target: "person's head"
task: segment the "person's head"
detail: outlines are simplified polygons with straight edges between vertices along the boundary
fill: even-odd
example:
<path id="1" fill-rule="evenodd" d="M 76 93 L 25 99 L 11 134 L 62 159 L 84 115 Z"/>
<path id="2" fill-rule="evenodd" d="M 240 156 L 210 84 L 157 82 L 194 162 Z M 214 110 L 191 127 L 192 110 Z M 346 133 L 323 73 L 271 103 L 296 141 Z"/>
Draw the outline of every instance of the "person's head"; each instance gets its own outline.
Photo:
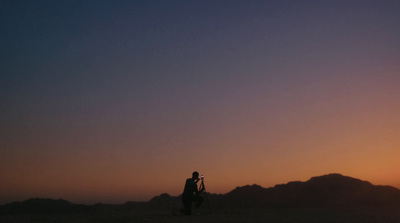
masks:
<path id="1" fill-rule="evenodd" d="M 199 175 L 200 174 L 196 171 L 195 170 L 192 174 L 192 179 L 198 179 Z"/>

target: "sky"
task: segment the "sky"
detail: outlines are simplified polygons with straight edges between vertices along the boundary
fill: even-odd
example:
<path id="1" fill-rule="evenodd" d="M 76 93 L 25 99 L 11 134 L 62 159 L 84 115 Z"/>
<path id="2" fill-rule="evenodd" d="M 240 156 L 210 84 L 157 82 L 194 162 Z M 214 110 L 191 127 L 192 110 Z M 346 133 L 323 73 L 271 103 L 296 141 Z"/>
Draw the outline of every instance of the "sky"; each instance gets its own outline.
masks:
<path id="1" fill-rule="evenodd" d="M 391 185 L 400 189 L 400 13 L 400 2 L 380 0 L 340 1 L 131 1 L 22 1 L 1 1 L 0 6 L 0 166 L 0 204 L 37 197 L 65 199 L 75 203 L 123 203 L 127 201 L 146 201 L 163 192 L 175 196 L 182 193 L 185 180 L 195 170 L 204 175 L 207 191 L 211 193 L 226 193 L 238 186 L 253 184 L 269 187 L 291 181 L 305 181 L 314 176 L 337 173 L 365 180 L 378 185 Z"/>

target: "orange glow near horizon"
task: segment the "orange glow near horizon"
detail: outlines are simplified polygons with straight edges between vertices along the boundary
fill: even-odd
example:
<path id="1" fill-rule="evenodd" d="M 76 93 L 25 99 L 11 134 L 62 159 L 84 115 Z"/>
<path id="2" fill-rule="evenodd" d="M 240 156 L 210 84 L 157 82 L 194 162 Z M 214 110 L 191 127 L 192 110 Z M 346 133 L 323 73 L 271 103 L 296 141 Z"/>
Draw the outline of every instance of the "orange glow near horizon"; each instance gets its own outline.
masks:
<path id="1" fill-rule="evenodd" d="M 279 119 L 261 119 L 262 114 L 253 117 L 243 116 L 224 121 L 227 125 L 210 134 L 206 130 L 196 135 L 201 139 L 186 135 L 174 136 L 167 132 L 168 137 L 156 138 L 152 141 L 143 140 L 142 145 L 133 145 L 153 148 L 152 151 L 145 150 L 139 153 L 131 148 L 129 143 L 117 145 L 108 151 L 108 145 L 113 144 L 105 139 L 74 146 L 74 150 L 52 151 L 50 147 L 45 149 L 47 155 L 31 153 L 16 160 L 17 154 L 8 153 L 2 163 L 12 172 L 2 167 L 2 189 L 10 198 L 1 202 L 34 197 L 66 198 L 74 202 L 94 203 L 99 202 L 121 203 L 131 200 L 148 200 L 161 193 L 168 193 L 172 195 L 180 195 L 184 181 L 194 169 L 206 175 L 207 190 L 212 193 L 226 193 L 238 186 L 249 184 L 258 184 L 264 187 L 269 187 L 291 181 L 307 181 L 310 177 L 332 173 L 338 173 L 368 181 L 378 185 L 390 185 L 400 188 L 400 164 L 397 159 L 400 155 L 400 141 L 396 133 L 400 128 L 397 115 L 398 107 L 390 109 L 375 103 L 384 103 L 376 100 L 371 104 L 366 100 L 355 99 L 360 103 L 364 103 L 361 110 L 353 110 L 359 107 L 351 104 L 356 102 L 351 99 L 341 100 L 349 113 L 335 113 L 344 110 L 333 102 L 317 104 L 280 114 Z M 191 146 L 193 150 L 184 150 Z M 397 101 L 391 101 L 395 106 Z"/>
<path id="2" fill-rule="evenodd" d="M 398 183 L 400 165 L 397 159 L 400 155 L 400 142 L 395 133 L 399 123 L 370 121 L 383 117 L 381 113 L 366 117 L 361 113 L 353 115 L 327 118 L 321 116 L 314 124 L 301 123 L 318 117 L 307 117 L 298 111 L 297 115 L 303 118 L 291 117 L 285 120 L 291 122 L 298 120 L 298 124 L 306 127 L 296 127 L 297 132 L 291 123 L 279 125 L 282 121 L 271 120 L 268 125 L 259 121 L 248 121 L 256 124 L 246 126 L 246 122 L 233 130 L 228 124 L 228 129 L 224 129 L 217 139 L 210 135 L 198 145 L 198 138 L 193 142 L 185 137 L 169 144 L 162 141 L 163 146 L 152 152 L 140 154 L 122 147 L 114 147 L 113 153 L 102 147 L 103 141 L 94 147 L 98 149 L 85 152 L 83 147 L 73 151 L 60 153 L 56 152 L 48 154 L 45 159 L 42 154 L 38 157 L 33 153 L 16 163 L 11 163 L 12 157 L 2 165 L 13 166 L 13 171 L 2 171 L 3 182 L 2 186 L 8 194 L 19 194 L 18 200 L 33 197 L 65 198 L 75 202 L 95 203 L 100 202 L 122 203 L 131 200 L 148 200 L 162 192 L 177 196 L 182 192 L 184 181 L 194 169 L 206 175 L 207 190 L 212 193 L 226 193 L 238 186 L 250 184 L 258 184 L 264 187 L 269 187 L 291 181 L 307 181 L 310 177 L 333 173 L 338 173 L 368 181 L 378 185 L 390 185 L 400 188 Z M 196 152 L 181 150 L 189 146 L 195 147 Z M 393 114 L 389 120 L 397 117 Z M 385 121 L 389 114 L 385 113 Z M 81 151 L 78 156 L 75 151 Z"/>

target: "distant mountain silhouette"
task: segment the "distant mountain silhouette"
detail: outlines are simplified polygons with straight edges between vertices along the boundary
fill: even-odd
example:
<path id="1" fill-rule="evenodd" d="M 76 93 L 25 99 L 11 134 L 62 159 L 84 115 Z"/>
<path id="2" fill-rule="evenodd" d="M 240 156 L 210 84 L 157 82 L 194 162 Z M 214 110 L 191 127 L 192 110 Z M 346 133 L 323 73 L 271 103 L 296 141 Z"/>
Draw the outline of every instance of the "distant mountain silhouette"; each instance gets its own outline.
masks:
<path id="1" fill-rule="evenodd" d="M 127 202 L 121 205 L 107 204 L 98 203 L 93 205 L 74 204 L 62 199 L 57 200 L 53 199 L 38 198 L 34 198 L 21 202 L 14 202 L 6 204 L 0 206 L 0 214 L 10 214 L 33 213 L 68 213 L 83 212 L 85 213 L 90 212 L 101 213 L 113 211 L 123 211 L 135 209 L 145 209 L 149 208 L 148 202 Z"/>
<path id="2" fill-rule="evenodd" d="M 181 203 L 181 197 L 173 197 L 166 193 L 164 193 L 160 195 L 153 198 L 149 201 L 149 207 L 152 208 L 165 208 L 176 207 L 180 205 Z"/>
<path id="3" fill-rule="evenodd" d="M 400 190 L 390 186 L 375 186 L 368 182 L 338 174 L 330 174 L 322 176 L 314 177 L 305 182 L 296 181 L 285 184 L 280 184 L 270 188 L 264 188 L 255 184 L 238 187 L 226 194 L 211 194 L 207 193 L 210 205 L 214 208 L 253 207 L 315 207 L 376 206 L 400 206 Z M 139 209 L 161 209 L 181 206 L 181 198 L 164 193 L 151 199 L 149 202 L 127 202 L 122 205 L 99 204 L 91 205 L 86 205 L 74 204 L 64 200 L 42 199 L 40 198 L 30 199 L 23 202 L 14 202 L 0 206 L 0 214 L 39 213 L 97 212 Z"/>
<path id="4" fill-rule="evenodd" d="M 24 213 L 57 213 L 74 212 L 82 209 L 86 205 L 81 205 L 73 204 L 65 200 L 59 199 L 59 200 L 39 198 L 35 198 L 20 202 L 16 202 L 10 203 L 0 206 L 0 213 L 9 213 L 13 214 Z"/>
<path id="5" fill-rule="evenodd" d="M 400 190 L 389 186 L 375 186 L 368 182 L 338 174 L 323 175 L 325 176 L 314 177 L 305 182 L 290 182 L 286 184 L 277 185 L 271 188 L 263 188 L 257 185 L 250 186 L 238 187 L 225 195 L 232 201 L 230 203 L 239 206 L 276 206 L 311 207 L 334 206 L 377 206 L 400 205 Z"/>

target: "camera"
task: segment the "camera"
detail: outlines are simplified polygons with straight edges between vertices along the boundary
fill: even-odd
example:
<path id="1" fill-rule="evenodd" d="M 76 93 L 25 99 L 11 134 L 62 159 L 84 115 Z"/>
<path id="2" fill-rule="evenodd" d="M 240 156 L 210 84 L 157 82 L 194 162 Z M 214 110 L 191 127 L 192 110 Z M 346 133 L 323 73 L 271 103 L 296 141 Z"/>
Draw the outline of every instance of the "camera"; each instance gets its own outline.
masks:
<path id="1" fill-rule="evenodd" d="M 201 179 L 203 182 L 204 178 L 204 175 L 201 175 Z"/>

